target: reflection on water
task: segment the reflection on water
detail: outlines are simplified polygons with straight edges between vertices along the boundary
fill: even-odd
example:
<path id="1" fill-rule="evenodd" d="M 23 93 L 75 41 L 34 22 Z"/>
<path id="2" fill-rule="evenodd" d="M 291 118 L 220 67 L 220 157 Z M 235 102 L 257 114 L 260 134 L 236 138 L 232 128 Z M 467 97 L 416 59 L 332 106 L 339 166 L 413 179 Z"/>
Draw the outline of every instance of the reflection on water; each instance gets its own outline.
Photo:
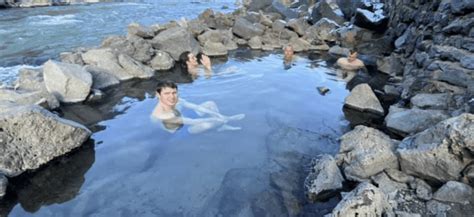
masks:
<path id="1" fill-rule="evenodd" d="M 93 165 L 76 169 L 72 164 L 67 170 L 79 172 L 70 179 L 63 179 L 68 187 L 51 189 L 52 197 L 32 192 L 45 192 L 37 187 L 42 183 L 53 186 L 56 182 L 48 183 L 47 175 L 40 175 L 14 185 L 14 190 L 21 205 L 5 204 L 12 216 L 220 216 L 295 216 L 306 210 L 329 210 L 336 204 L 336 200 L 314 204 L 308 209 L 303 192 L 304 177 L 307 173 L 305 165 L 309 164 L 311 157 L 323 153 L 334 154 L 338 149 L 337 138 L 349 129 L 341 109 L 344 98 L 348 93 L 342 80 L 336 77 L 325 59 L 309 60 L 301 56 L 290 69 L 285 70 L 282 64 L 282 55 L 278 53 L 258 52 L 242 49 L 230 53 L 228 60 L 214 60 L 213 75 L 209 78 L 200 77 L 193 81 L 178 71 L 162 72 L 154 78 L 141 81 L 130 81 L 105 91 L 105 100 L 100 102 L 70 105 L 63 108 L 64 117 L 83 123 L 94 130 L 95 158 Z M 190 134 L 186 129 L 170 134 L 148 118 L 156 104 L 155 86 L 159 79 L 171 79 L 179 82 L 179 96 L 196 104 L 214 100 L 223 114 L 245 114 L 245 118 L 237 122 L 242 129 L 237 131 L 208 131 L 198 134 Z M 316 86 L 327 86 L 332 91 L 323 97 L 316 90 Z M 183 115 L 189 117 L 199 117 L 195 112 L 183 110 Z M 36 183 L 28 187 L 20 183 Z M 27 197 L 34 199 L 28 202 Z"/>

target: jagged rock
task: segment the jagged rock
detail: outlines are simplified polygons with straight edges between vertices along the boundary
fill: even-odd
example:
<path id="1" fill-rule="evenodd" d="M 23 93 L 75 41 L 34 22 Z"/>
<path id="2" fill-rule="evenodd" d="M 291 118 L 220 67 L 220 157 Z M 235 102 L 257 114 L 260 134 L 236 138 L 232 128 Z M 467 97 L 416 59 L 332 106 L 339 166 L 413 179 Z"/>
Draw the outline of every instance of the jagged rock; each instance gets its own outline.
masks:
<path id="1" fill-rule="evenodd" d="M 86 71 L 80 66 L 75 64 L 63 63 L 50 60 L 44 64 L 43 70 L 44 76 L 44 80 L 47 90 L 55 96 L 59 101 L 69 103 L 79 102 L 84 101 L 89 94 L 92 83 L 92 77 L 90 73 Z"/>
<path id="2" fill-rule="evenodd" d="M 459 180 L 462 170 L 469 164 L 470 158 L 466 151 L 474 152 L 474 138 L 472 137 L 474 130 L 474 115 L 466 113 L 465 114 L 445 120 L 422 132 L 406 138 L 400 143 L 398 148 L 400 165 L 403 172 L 436 183 L 443 183 L 452 180 Z"/>
<path id="3" fill-rule="evenodd" d="M 210 41 L 213 42 L 217 43 L 221 43 L 225 46 L 227 50 L 232 50 L 237 48 L 237 46 L 233 40 L 232 41 L 233 35 L 231 30 L 209 30 L 197 37 L 201 45 L 204 46 L 206 42 Z"/>
<path id="4" fill-rule="evenodd" d="M 69 63 L 73 64 L 84 65 L 81 54 L 76 52 L 63 52 L 61 53 L 60 54 L 60 58 L 61 62 Z"/>
<path id="5" fill-rule="evenodd" d="M 148 28 L 146 28 L 137 23 L 130 23 L 127 28 L 127 32 L 128 36 L 137 36 L 142 38 L 149 39 L 153 38 L 155 36 L 154 31 Z"/>
<path id="6" fill-rule="evenodd" d="M 443 111 L 439 110 L 422 110 L 417 108 L 409 109 L 401 109 L 394 106 L 391 106 L 388 114 L 385 118 L 385 122 L 387 127 L 392 131 L 396 133 L 403 134 L 410 134 L 420 132 L 434 125 L 443 120 L 447 119 L 448 117 Z"/>
<path id="7" fill-rule="evenodd" d="M 252 23 L 256 23 L 260 21 L 260 14 L 256 12 L 250 11 L 251 12 L 246 12 L 248 13 L 244 16 L 242 17 L 244 18 L 250 22 Z"/>
<path id="8" fill-rule="evenodd" d="M 347 179 L 358 181 L 365 180 L 378 173 L 379 173 L 385 169 L 391 168 L 398 169 L 398 163 L 397 158 L 393 151 L 395 146 L 390 137 L 386 135 L 378 130 L 360 125 L 357 126 L 351 131 L 345 134 L 341 137 L 341 141 L 339 153 L 337 157 L 343 161 L 342 167 Z"/>
<path id="9" fill-rule="evenodd" d="M 150 62 L 150 66 L 155 70 L 166 70 L 171 69 L 174 65 L 174 61 L 169 54 L 163 51 L 157 51 L 155 56 L 154 57 Z"/>
<path id="10" fill-rule="evenodd" d="M 415 106 L 422 109 L 440 109 L 442 110 L 447 109 L 449 100 L 449 94 L 445 93 L 433 94 L 429 94 L 421 93 L 416 95 L 410 99 L 411 103 Z"/>
<path id="11" fill-rule="evenodd" d="M 139 61 L 143 63 L 145 63 L 152 59 L 152 57 L 154 54 L 154 50 L 152 46 L 149 42 L 149 41 L 139 37 L 135 37 L 128 38 L 130 42 L 134 48 L 134 51 L 132 55 L 126 54 L 128 55 L 134 59 Z"/>
<path id="12" fill-rule="evenodd" d="M 203 49 L 203 53 L 207 55 L 208 56 L 223 56 L 227 55 L 228 52 L 226 47 L 220 42 L 207 41 L 204 45 Z"/>
<path id="13" fill-rule="evenodd" d="M 203 33 L 204 32 L 208 29 L 208 26 L 202 21 L 198 19 L 196 20 L 192 20 L 188 22 L 187 23 L 187 27 L 188 31 L 189 31 L 196 37 Z"/>
<path id="14" fill-rule="evenodd" d="M 109 48 L 104 48 L 102 49 L 93 49 L 88 51 L 82 55 L 83 61 L 87 64 L 99 67 L 104 69 L 111 73 L 115 76 L 121 81 L 130 79 L 135 78 L 125 70 L 122 67 L 118 62 L 118 59 L 115 53 Z"/>
<path id="15" fill-rule="evenodd" d="M 123 36 L 109 36 L 102 42 L 101 47 L 102 48 L 108 48 L 111 52 L 118 53 L 123 53 L 128 55 L 132 57 L 135 52 L 135 48 L 131 42 L 131 41 L 127 40 L 127 38 Z M 85 56 L 83 52 L 82 56 L 83 60 L 86 64 L 91 64 L 84 60 Z M 87 54 L 90 51 L 86 51 Z"/>
<path id="16" fill-rule="evenodd" d="M 431 63 L 427 68 L 428 70 L 433 71 L 433 76 L 435 80 L 443 81 L 459 86 L 463 87 L 467 87 L 472 83 L 474 79 L 474 75 L 472 70 L 465 69 L 461 67 L 459 63 L 455 63 L 446 61 L 442 61 L 436 60 Z"/>
<path id="17" fill-rule="evenodd" d="M 33 68 L 21 68 L 19 71 L 18 77 L 15 83 L 15 87 L 18 89 L 27 90 L 40 90 L 45 88 L 44 83 L 43 75 L 43 71 L 42 68 L 37 69 Z"/>
<path id="18" fill-rule="evenodd" d="M 119 54 L 118 59 L 119 63 L 123 68 L 126 71 L 135 78 L 150 78 L 154 76 L 154 72 L 150 67 L 146 66 L 139 62 L 133 59 L 127 55 L 125 54 Z"/>
<path id="19" fill-rule="evenodd" d="M 291 19 L 299 17 L 298 16 L 298 12 L 295 11 L 287 7 L 286 5 L 282 4 L 281 0 L 273 0 L 272 4 L 265 9 L 265 11 L 270 12 L 278 13 L 280 15 L 285 19 L 287 20 Z"/>
<path id="20" fill-rule="evenodd" d="M 344 56 L 344 57 L 348 55 L 350 50 L 347 48 L 343 48 L 337 45 L 332 47 L 331 47 L 328 52 L 329 54 L 337 56 Z"/>
<path id="21" fill-rule="evenodd" d="M 273 22 L 270 16 L 263 14 L 264 13 L 260 11 L 259 14 L 259 22 L 263 25 L 268 27 L 272 27 L 273 23 Z"/>
<path id="22" fill-rule="evenodd" d="M 200 49 L 199 44 L 194 37 L 186 28 L 180 27 L 173 27 L 159 33 L 158 35 L 153 38 L 152 42 L 153 48 L 164 51 L 170 54 L 175 61 L 179 60 L 179 55 L 186 51 L 189 51 L 193 53 L 199 53 Z"/>
<path id="23" fill-rule="evenodd" d="M 267 46 L 273 49 L 280 48 L 282 47 L 281 40 L 279 40 L 279 34 L 273 31 L 266 31 L 264 35 L 261 38 L 261 40 L 265 47 L 266 46 Z"/>
<path id="24" fill-rule="evenodd" d="M 6 194 L 7 184 L 8 186 L 8 181 L 6 177 L 2 174 L 0 172 L 0 199 Z"/>
<path id="25" fill-rule="evenodd" d="M 471 187 L 470 186 L 460 182 L 452 181 L 448 181 L 447 183 L 443 185 L 440 189 L 437 190 L 433 196 L 433 199 L 440 201 L 449 202 L 453 202 L 462 204 L 467 205 L 471 199 L 473 195 L 473 191 Z"/>
<path id="26" fill-rule="evenodd" d="M 357 110 L 370 112 L 380 115 L 384 115 L 384 110 L 379 101 L 377 98 L 369 85 L 365 83 L 361 84 L 360 84 L 353 88 L 349 96 L 345 98 L 344 105 Z"/>
<path id="27" fill-rule="evenodd" d="M 255 0 L 257 1 L 252 0 L 248 5 L 248 10 L 251 11 L 257 11 L 262 10 L 271 5 L 273 1 L 274 0 Z"/>
<path id="28" fill-rule="evenodd" d="M 264 31 L 264 26 L 258 23 L 257 24 L 249 22 L 249 21 L 244 18 L 240 17 L 236 19 L 236 20 L 232 30 L 234 34 L 240 37 L 248 40 L 249 39 L 255 36 L 259 36 L 263 35 Z"/>
<path id="29" fill-rule="evenodd" d="M 409 183 L 411 188 L 415 191 L 417 197 L 423 200 L 427 201 L 431 200 L 433 196 L 433 192 L 431 186 L 421 179 L 415 178 L 417 179 L 415 179 Z"/>
<path id="30" fill-rule="evenodd" d="M 391 55 L 382 59 L 377 60 L 376 65 L 377 63 L 377 69 L 381 72 L 394 76 L 398 75 L 402 75 L 403 71 L 403 66 L 401 62 L 400 57 L 398 57 L 394 54 Z"/>
<path id="31" fill-rule="evenodd" d="M 384 32 L 386 30 L 389 19 L 389 17 L 384 15 L 382 9 L 376 10 L 374 12 L 367 10 L 359 8 L 357 8 L 354 18 L 354 24 L 360 27 L 380 32 Z"/>
<path id="32" fill-rule="evenodd" d="M 389 178 L 385 172 L 381 172 L 381 173 L 371 177 L 372 181 L 376 184 L 381 191 L 391 199 L 394 199 L 397 193 L 400 191 L 408 189 L 408 188 L 407 184 L 394 181 Z"/>
<path id="33" fill-rule="evenodd" d="M 100 67 L 89 65 L 88 65 L 83 68 L 87 71 L 92 75 L 93 80 L 93 84 L 92 88 L 95 89 L 102 89 L 119 84 L 120 82 L 118 78 L 114 75 L 105 69 L 100 68 Z"/>
<path id="34" fill-rule="evenodd" d="M 305 18 L 299 18 L 297 19 L 292 19 L 288 21 L 287 26 L 299 35 L 301 36 L 305 34 L 306 31 L 310 26 L 307 22 Z"/>
<path id="35" fill-rule="evenodd" d="M 414 181 L 415 179 L 414 177 L 406 174 L 399 170 L 390 168 L 388 168 L 384 170 L 387 175 L 392 179 L 398 182 L 403 183 L 409 183 Z"/>
<path id="36" fill-rule="evenodd" d="M 43 89 L 37 90 L 20 90 L 4 89 L 0 89 L 0 101 L 10 101 L 20 105 L 39 105 L 47 109 L 54 109 L 59 108 L 60 104 L 56 97 L 47 91 L 45 86 Z"/>
<path id="37" fill-rule="evenodd" d="M 317 22 L 321 19 L 323 18 L 327 18 L 334 21 L 338 24 L 341 25 L 345 22 L 344 18 L 337 15 L 326 1 L 320 1 L 315 4 L 315 5 L 312 10 L 311 15 L 311 21 L 313 24 Z"/>
<path id="38" fill-rule="evenodd" d="M 289 40 L 289 44 L 293 47 L 294 52 L 298 52 L 307 51 L 311 49 L 312 45 L 307 41 L 301 38 L 294 37 Z"/>
<path id="39" fill-rule="evenodd" d="M 453 13 L 460 14 L 471 11 L 471 13 L 474 9 L 474 2 L 469 0 L 452 0 L 450 6 L 451 6 L 451 10 Z"/>
<path id="40" fill-rule="evenodd" d="M 310 173 L 306 178 L 305 182 L 305 186 L 307 193 L 307 195 L 311 201 L 315 201 L 325 199 L 325 194 L 329 193 L 342 188 L 342 183 L 344 180 L 335 160 L 332 156 L 328 155 L 323 155 L 318 158 L 313 160 L 313 166 Z"/>
<path id="41" fill-rule="evenodd" d="M 362 216 L 382 216 L 386 213 L 390 211 L 391 207 L 386 200 L 384 193 L 370 183 L 365 182 L 360 184 L 353 190 L 349 193 L 345 195 L 343 199 L 339 202 L 330 215 L 332 217 Z"/>
<path id="42" fill-rule="evenodd" d="M 166 29 L 166 27 L 157 23 L 158 24 L 154 24 L 150 26 L 150 30 L 154 33 L 155 36 L 162 31 Z"/>
<path id="43" fill-rule="evenodd" d="M 0 147 L 2 155 L 0 155 L 0 172 L 5 174 L 10 177 L 18 175 L 26 171 L 36 169 L 54 158 L 62 155 L 80 146 L 87 140 L 91 133 L 87 128 L 79 124 L 59 117 L 38 106 L 10 106 L 6 109 L 0 110 L 0 125 L 7 138 L 8 143 Z"/>
<path id="44" fill-rule="evenodd" d="M 474 184 L 474 164 L 472 164 L 468 166 L 464 169 L 463 174 L 465 179 L 472 185 Z"/>
<path id="45" fill-rule="evenodd" d="M 323 18 L 310 27 L 306 29 L 305 34 L 305 38 L 309 41 L 327 41 L 331 42 L 337 40 L 337 34 L 335 30 L 340 27 L 337 23 L 333 21 L 326 18 Z"/>
<path id="46" fill-rule="evenodd" d="M 259 36 L 255 36 L 251 38 L 248 42 L 249 47 L 252 49 L 260 49 L 262 48 L 262 44 L 261 39 Z"/>
<path id="47" fill-rule="evenodd" d="M 104 94 L 101 90 L 97 89 L 91 89 L 91 93 L 90 94 L 87 98 L 86 101 L 89 102 L 98 102 L 103 99 L 104 95 Z"/>
<path id="48" fill-rule="evenodd" d="M 277 20 L 272 23 L 272 30 L 278 32 L 283 31 L 285 28 L 287 24 L 284 20 Z"/>
<path id="49" fill-rule="evenodd" d="M 468 35 L 471 28 L 473 27 L 474 23 L 474 17 L 466 18 L 468 17 L 459 17 L 449 23 L 449 25 L 443 28 L 442 31 L 447 34 L 461 34 Z"/>

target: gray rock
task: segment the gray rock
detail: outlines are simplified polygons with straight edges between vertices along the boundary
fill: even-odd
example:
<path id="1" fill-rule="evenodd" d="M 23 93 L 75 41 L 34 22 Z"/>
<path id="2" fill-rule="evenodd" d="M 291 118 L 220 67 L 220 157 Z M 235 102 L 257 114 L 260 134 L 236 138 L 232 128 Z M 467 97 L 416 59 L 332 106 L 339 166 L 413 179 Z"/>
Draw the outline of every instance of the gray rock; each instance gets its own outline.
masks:
<path id="1" fill-rule="evenodd" d="M 87 71 L 92 75 L 93 80 L 93 84 L 92 88 L 97 89 L 102 89 L 119 84 L 120 82 L 118 78 L 114 75 L 105 69 L 100 68 L 100 67 L 89 65 L 88 65 L 83 68 Z"/>
<path id="2" fill-rule="evenodd" d="M 77 123 L 63 119 L 37 106 L 15 106 L 3 111 L 0 115 L 0 125 L 7 138 L 8 143 L 0 147 L 2 155 L 0 155 L 0 172 L 5 174 L 10 177 L 18 175 L 28 170 L 36 169 L 54 158 L 67 153 L 83 144 L 89 137 L 91 133 L 87 128 Z"/>
<path id="3" fill-rule="evenodd" d="M 474 2 L 469 0 L 452 0 L 450 6 L 451 4 L 451 11 L 454 13 L 462 13 L 474 10 Z"/>
<path id="4" fill-rule="evenodd" d="M 391 199 L 394 199 L 397 193 L 400 191 L 408 189 L 408 188 L 407 184 L 394 181 L 389 178 L 385 172 L 381 172 L 381 173 L 371 177 L 372 180 L 378 187 L 383 193 Z"/>
<path id="5" fill-rule="evenodd" d="M 473 70 L 464 69 L 459 63 L 455 63 L 444 61 L 437 61 L 439 60 L 433 62 L 428 66 L 428 70 L 434 71 L 433 76 L 435 80 L 438 80 L 448 82 L 448 83 L 463 87 L 468 87 L 473 82 L 474 78 L 474 74 Z"/>
<path id="6" fill-rule="evenodd" d="M 203 49 L 203 53 L 207 55 L 208 56 L 224 56 L 228 54 L 227 48 L 220 42 L 207 41 L 204 45 Z"/>
<path id="7" fill-rule="evenodd" d="M 245 19 L 245 18 L 240 17 L 238 18 L 237 18 L 234 25 L 232 29 L 233 33 L 238 36 L 247 40 L 255 36 L 259 36 L 263 35 L 264 31 L 264 26 L 260 24 L 258 24 L 252 23 Z"/>
<path id="8" fill-rule="evenodd" d="M 273 48 L 280 48 L 282 47 L 281 40 L 279 40 L 279 34 L 272 31 L 266 31 L 264 35 L 261 38 L 262 43 L 266 46 Z"/>
<path id="9" fill-rule="evenodd" d="M 340 149 L 337 158 L 343 159 L 343 163 L 342 167 L 347 179 L 358 181 L 366 180 L 372 176 L 388 168 L 398 168 L 398 162 L 397 157 L 394 152 L 395 146 L 390 137 L 386 135 L 378 130 L 360 125 L 357 126 L 351 131 L 345 134 L 341 138 Z"/>
<path id="10" fill-rule="evenodd" d="M 463 173 L 464 177 L 471 185 L 474 184 L 474 164 L 472 164 L 468 166 L 464 169 Z"/>
<path id="11" fill-rule="evenodd" d="M 93 49 L 88 51 L 82 55 L 84 62 L 90 65 L 96 66 L 104 69 L 111 73 L 115 76 L 121 81 L 130 79 L 135 78 L 130 74 L 118 63 L 118 59 L 115 53 L 109 48 L 104 48 L 102 49 Z"/>
<path id="12" fill-rule="evenodd" d="M 298 18 L 296 19 L 292 19 L 288 21 L 287 26 L 299 35 L 301 36 L 305 34 L 306 31 L 310 26 L 307 22 L 305 18 Z"/>
<path id="13" fill-rule="evenodd" d="M 380 115 L 384 115 L 384 110 L 371 88 L 368 84 L 364 83 L 360 84 L 353 88 L 349 96 L 345 98 L 344 105 L 357 110 L 364 112 L 371 112 Z"/>
<path id="14" fill-rule="evenodd" d="M 119 63 L 123 68 L 126 71 L 135 78 L 150 78 L 154 76 L 154 71 L 149 67 L 133 59 L 127 55 L 125 54 L 119 54 L 118 59 Z"/>
<path id="15" fill-rule="evenodd" d="M 248 5 L 248 10 L 251 11 L 257 11 L 262 10 L 271 5 L 273 0 L 255 0 L 257 1 L 252 0 Z"/>
<path id="16" fill-rule="evenodd" d="M 278 32 L 283 31 L 285 28 L 287 24 L 284 20 L 277 20 L 272 23 L 272 30 Z"/>
<path id="17" fill-rule="evenodd" d="M 397 109 L 393 106 L 391 106 L 388 114 L 385 118 L 385 122 L 387 127 L 392 131 L 396 133 L 403 134 L 410 134 L 420 132 L 434 125 L 443 120 L 447 119 L 448 117 L 443 111 L 439 110 L 422 110 L 417 108 L 409 109 Z"/>
<path id="18" fill-rule="evenodd" d="M 248 42 L 249 47 L 252 49 L 261 49 L 262 47 L 262 42 L 260 37 L 259 36 L 255 36 L 251 38 Z"/>
<path id="19" fill-rule="evenodd" d="M 313 166 L 310 173 L 306 178 L 305 182 L 305 186 L 307 193 L 307 195 L 311 201 L 316 201 L 321 199 L 325 199 L 324 194 L 335 191 L 342 188 L 342 183 L 344 180 L 335 160 L 332 156 L 328 155 L 323 155 L 318 158 L 313 160 Z"/>
<path id="20" fill-rule="evenodd" d="M 385 173 L 392 179 L 398 182 L 403 183 L 409 183 L 414 181 L 415 179 L 414 177 L 406 174 L 401 171 L 396 169 L 388 168 L 389 169 L 385 169 Z"/>
<path id="21" fill-rule="evenodd" d="M 137 36 L 143 38 L 150 39 L 154 37 L 154 31 L 148 28 L 146 28 L 137 23 L 130 23 L 127 28 L 128 32 L 127 31 L 128 36 Z"/>
<path id="22" fill-rule="evenodd" d="M 395 213 L 396 217 L 422 217 L 422 215 L 417 213 L 413 213 L 401 211 L 395 211 Z"/>
<path id="23" fill-rule="evenodd" d="M 474 70 L 474 57 L 471 52 L 471 55 L 467 55 L 461 58 L 460 60 L 461 66 L 465 67 L 463 68 Z"/>
<path id="24" fill-rule="evenodd" d="M 229 30 L 209 30 L 198 36 L 198 39 L 201 45 L 203 45 L 207 42 L 209 41 L 214 42 L 219 42 L 223 44 L 225 44 L 232 40 L 233 36 L 231 31 Z"/>
<path id="25" fill-rule="evenodd" d="M 347 48 L 343 48 L 337 45 L 336 45 L 332 47 L 331 47 L 328 52 L 329 54 L 337 56 L 344 56 L 344 57 L 348 55 L 350 50 Z"/>
<path id="26" fill-rule="evenodd" d="M 431 186 L 421 179 L 416 178 L 411 182 L 409 183 L 411 188 L 415 191 L 417 197 L 423 200 L 428 201 L 432 199 L 433 195 L 433 191 L 431 187 Z"/>
<path id="27" fill-rule="evenodd" d="M 379 189 L 370 183 L 365 182 L 360 184 L 353 190 L 349 193 L 344 196 L 343 198 L 334 209 L 331 214 L 332 217 L 362 216 L 382 216 L 391 209 L 391 207 L 386 200 L 383 192 Z"/>
<path id="28" fill-rule="evenodd" d="M 342 17 L 336 14 L 331 7 L 326 1 L 318 1 L 314 6 L 311 13 L 311 22 L 314 23 L 318 22 L 319 20 L 323 18 L 327 18 L 334 21 L 338 24 L 340 25 L 344 23 L 345 19 Z"/>
<path id="29" fill-rule="evenodd" d="M 50 60 L 45 63 L 43 68 L 44 72 L 44 80 L 47 90 L 55 96 L 59 101 L 67 103 L 71 103 L 84 101 L 89 94 L 92 84 L 92 77 L 90 73 L 86 71 L 80 66 L 75 64 L 63 63 Z"/>
<path id="30" fill-rule="evenodd" d="M 468 18 L 467 16 L 465 17 L 461 16 L 450 22 L 448 26 L 447 26 L 442 29 L 444 33 L 449 34 L 463 34 L 467 35 L 474 24 L 474 17 L 472 17 Z"/>
<path id="31" fill-rule="evenodd" d="M 8 181 L 6 177 L 2 174 L 0 172 L 0 199 L 6 194 L 7 184 L 8 186 Z"/>
<path id="32" fill-rule="evenodd" d="M 421 93 L 416 95 L 410 99 L 411 103 L 415 106 L 422 109 L 440 109 L 442 110 L 447 109 L 449 100 L 449 94 L 446 93 L 432 94 Z"/>
<path id="33" fill-rule="evenodd" d="M 332 42 L 337 40 L 337 33 L 335 30 L 340 27 L 337 23 L 333 21 L 326 18 L 323 18 L 310 27 L 306 29 L 305 34 L 305 38 L 309 41 L 327 41 Z"/>
<path id="34" fill-rule="evenodd" d="M 186 28 L 180 27 L 173 27 L 159 33 L 159 34 L 152 39 L 152 44 L 155 49 L 161 50 L 169 53 L 174 60 L 179 60 L 179 55 L 185 51 L 189 51 L 196 54 L 200 52 L 200 48 L 199 44 L 194 37 Z"/>
<path id="35" fill-rule="evenodd" d="M 393 75 L 393 76 L 397 75 L 401 75 L 403 72 L 403 66 L 401 62 L 399 57 L 398 57 L 394 54 L 391 55 L 382 59 L 377 60 L 376 65 L 377 63 L 377 69 L 380 71 L 389 75 Z"/>
<path id="36" fill-rule="evenodd" d="M 260 11 L 259 14 L 259 22 L 263 25 L 268 27 L 272 27 L 273 23 L 273 22 L 270 16 L 268 15 L 262 14 L 264 13 Z"/>
<path id="37" fill-rule="evenodd" d="M 295 18 L 299 17 L 298 16 L 298 12 L 287 7 L 286 5 L 282 4 L 282 1 L 280 0 L 273 0 L 272 4 L 268 7 L 264 11 L 277 13 L 280 15 L 285 19 L 287 20 Z"/>
<path id="38" fill-rule="evenodd" d="M 20 105 L 39 105 L 47 109 L 56 109 L 61 105 L 54 95 L 48 92 L 45 87 L 40 90 L 20 90 L 4 89 L 0 89 L 0 101 L 10 101 Z"/>
<path id="39" fill-rule="evenodd" d="M 453 202 L 463 204 L 465 205 L 470 203 L 469 202 L 473 196 L 473 191 L 471 187 L 471 186 L 465 184 L 460 182 L 452 181 L 448 181 L 447 183 L 443 185 L 440 189 L 437 190 L 433 196 L 433 199 L 440 201 L 447 202 Z"/>
<path id="40" fill-rule="evenodd" d="M 472 132 L 474 132 L 474 115 L 467 113 L 445 120 L 426 130 L 413 136 L 405 138 L 399 145 L 398 149 L 400 164 L 402 171 L 408 174 L 416 176 L 433 182 L 442 183 L 452 180 L 459 180 L 462 170 L 467 166 L 468 162 L 464 162 L 469 159 L 465 153 L 465 149 L 473 153 L 474 147 L 474 139 Z"/>
<path id="41" fill-rule="evenodd" d="M 21 68 L 19 71 L 18 78 L 15 83 L 15 87 L 18 89 L 27 90 L 40 90 L 45 88 L 43 76 L 43 72 L 42 68 L 38 69 L 30 68 Z"/>
<path id="42" fill-rule="evenodd" d="M 431 200 L 426 203 L 427 210 L 429 211 L 429 214 L 442 217 L 443 216 L 447 216 L 447 211 L 448 211 L 452 208 L 448 205 L 434 200 Z"/>
<path id="43" fill-rule="evenodd" d="M 294 52 L 301 52 L 310 50 L 312 46 L 309 42 L 304 39 L 295 37 L 294 37 L 289 40 L 289 44 L 293 47 Z"/>
<path id="44" fill-rule="evenodd" d="M 131 41 L 129 41 L 126 37 L 122 36 L 110 36 L 105 38 L 101 45 L 101 48 L 107 48 L 114 53 L 122 53 L 126 54 L 130 56 L 133 56 L 135 52 L 135 48 Z M 85 63 L 90 64 L 85 60 L 84 59 L 84 54 L 82 54 L 82 57 Z M 138 38 L 140 37 L 136 37 L 134 38 Z M 87 51 L 86 51 L 86 52 L 90 53 Z"/>
<path id="45" fill-rule="evenodd" d="M 60 58 L 61 62 L 69 63 L 73 64 L 84 65 L 84 63 L 82 59 L 81 53 L 73 52 L 63 52 L 61 53 L 60 54 Z"/>
<path id="46" fill-rule="evenodd" d="M 152 60 L 151 59 L 150 66 L 155 70 L 166 70 L 171 69 L 174 65 L 174 61 L 171 56 L 167 53 L 163 51 L 157 51 L 156 54 Z"/>
<path id="47" fill-rule="evenodd" d="M 152 55 L 153 56 L 155 51 L 154 50 L 149 42 L 149 41 L 139 37 L 133 36 L 135 37 L 130 38 L 129 40 L 133 47 L 134 47 L 134 50 L 133 54 L 126 54 L 128 55 L 134 59 L 143 63 L 145 63 L 152 59 Z"/>
<path id="48" fill-rule="evenodd" d="M 188 31 L 189 31 L 196 37 L 203 33 L 204 32 L 208 29 L 208 26 L 202 21 L 198 19 L 199 20 L 192 20 L 188 22 L 187 23 L 187 27 Z"/>

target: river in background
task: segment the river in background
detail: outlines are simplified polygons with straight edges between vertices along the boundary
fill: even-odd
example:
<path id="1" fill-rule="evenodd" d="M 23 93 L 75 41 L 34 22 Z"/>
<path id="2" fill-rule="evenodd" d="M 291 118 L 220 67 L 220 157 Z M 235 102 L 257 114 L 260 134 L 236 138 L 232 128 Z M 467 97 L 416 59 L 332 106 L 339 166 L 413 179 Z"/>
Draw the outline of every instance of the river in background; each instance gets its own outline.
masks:
<path id="1" fill-rule="evenodd" d="M 51 58 L 55 59 L 59 57 L 59 53 L 72 50 L 79 47 L 92 47 L 99 46 L 104 38 L 111 35 L 125 35 L 129 24 L 133 22 L 148 26 L 157 23 L 162 23 L 183 18 L 190 19 L 196 18 L 201 12 L 208 8 L 226 13 L 236 9 L 235 0 L 144 0 L 142 1 L 88 4 L 65 6 L 29 8 L 15 8 L 0 10 L 0 83 L 10 83 L 15 79 L 19 69 L 24 66 L 39 66 Z"/>

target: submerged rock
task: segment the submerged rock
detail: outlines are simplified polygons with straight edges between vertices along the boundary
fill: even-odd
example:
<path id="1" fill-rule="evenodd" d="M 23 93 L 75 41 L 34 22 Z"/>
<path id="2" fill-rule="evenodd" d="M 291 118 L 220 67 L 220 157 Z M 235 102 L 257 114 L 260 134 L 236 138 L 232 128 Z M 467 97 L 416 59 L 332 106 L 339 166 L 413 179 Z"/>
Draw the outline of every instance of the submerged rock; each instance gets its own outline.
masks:
<path id="1" fill-rule="evenodd" d="M 0 172 L 5 174 L 10 177 L 18 175 L 28 170 L 36 169 L 54 158 L 62 155 L 82 145 L 89 137 L 91 133 L 87 128 L 79 124 L 59 117 L 38 106 L 21 106 L 7 105 L 3 104 L 0 110 L 0 122 L 1 130 L 6 136 L 7 144 L 0 146 L 1 153 L 0 158 Z"/>
<path id="2" fill-rule="evenodd" d="M 433 198 L 439 201 L 449 202 L 453 202 L 462 204 L 467 205 L 471 199 L 473 195 L 473 192 L 472 187 L 463 183 L 458 182 L 454 181 L 450 181 L 445 184 L 439 189 L 434 193 Z"/>
<path id="3" fill-rule="evenodd" d="M 314 166 L 312 168 L 310 173 L 307 177 L 305 181 L 305 186 L 307 193 L 307 195 L 311 201 L 316 201 L 326 199 L 327 195 L 337 190 L 342 188 L 342 183 L 344 179 L 336 163 L 336 160 L 332 156 L 328 155 L 324 155 L 319 158 L 313 161 Z"/>

